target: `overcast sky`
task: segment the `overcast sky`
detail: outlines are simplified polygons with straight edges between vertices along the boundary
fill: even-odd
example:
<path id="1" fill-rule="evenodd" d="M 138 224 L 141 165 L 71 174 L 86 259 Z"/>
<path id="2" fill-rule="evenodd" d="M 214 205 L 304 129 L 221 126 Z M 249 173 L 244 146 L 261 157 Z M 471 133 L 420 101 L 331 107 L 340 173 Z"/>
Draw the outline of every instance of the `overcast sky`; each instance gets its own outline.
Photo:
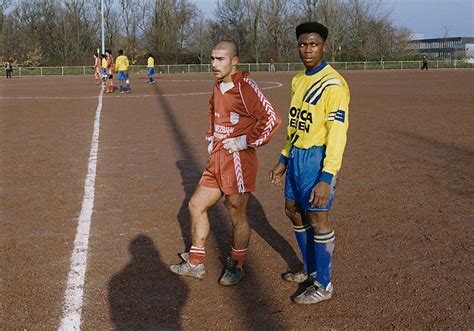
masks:
<path id="1" fill-rule="evenodd" d="M 415 34 L 421 34 L 416 36 L 418 38 L 430 38 L 443 37 L 446 35 L 450 37 L 458 36 L 469 37 L 474 37 L 474 0 L 382 0 L 382 9 L 391 12 L 390 17 L 394 25 L 398 27 L 404 26 L 408 28 Z M 216 5 L 217 0 L 191 0 L 210 17 Z"/>

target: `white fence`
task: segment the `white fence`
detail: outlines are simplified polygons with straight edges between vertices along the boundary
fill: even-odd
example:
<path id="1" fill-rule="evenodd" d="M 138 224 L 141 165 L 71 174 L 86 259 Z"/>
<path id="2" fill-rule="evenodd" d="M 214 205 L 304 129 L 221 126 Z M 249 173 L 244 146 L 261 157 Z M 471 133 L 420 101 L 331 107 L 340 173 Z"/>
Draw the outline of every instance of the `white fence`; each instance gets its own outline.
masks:
<path id="1" fill-rule="evenodd" d="M 392 61 L 368 62 L 328 62 L 335 68 L 339 70 L 369 70 L 420 69 L 422 64 L 421 61 Z M 20 67 L 13 68 L 12 76 L 33 76 L 56 75 L 85 75 L 94 74 L 94 69 L 90 66 L 72 66 L 50 67 Z M 211 68 L 210 64 L 184 64 L 180 65 L 159 65 L 155 66 L 156 72 L 161 73 L 181 73 L 204 72 L 210 72 Z M 429 69 L 444 69 L 448 68 L 452 69 L 461 68 L 474 68 L 474 63 L 469 63 L 462 60 L 455 60 L 451 61 L 429 61 Z M 242 63 L 238 65 L 238 70 L 245 70 L 253 72 L 260 71 L 270 71 L 270 63 Z M 297 71 L 304 69 L 303 63 L 275 63 L 275 71 Z M 146 65 L 131 65 L 129 71 L 132 73 L 146 73 Z"/>

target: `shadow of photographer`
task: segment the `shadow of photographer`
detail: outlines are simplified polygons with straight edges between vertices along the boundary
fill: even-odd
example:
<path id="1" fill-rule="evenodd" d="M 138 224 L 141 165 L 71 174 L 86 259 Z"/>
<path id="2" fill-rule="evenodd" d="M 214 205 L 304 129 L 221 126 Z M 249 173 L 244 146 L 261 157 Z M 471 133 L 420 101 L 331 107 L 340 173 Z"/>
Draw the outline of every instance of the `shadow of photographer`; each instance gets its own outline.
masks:
<path id="1" fill-rule="evenodd" d="M 187 299 L 188 293 L 188 288 L 185 282 L 168 271 L 167 266 L 161 260 L 160 255 L 151 239 L 144 235 L 139 235 L 129 244 L 129 251 L 131 255 L 131 261 L 118 273 L 111 278 L 108 288 L 112 322 L 117 330 L 130 330 L 181 329 L 181 311 Z"/>

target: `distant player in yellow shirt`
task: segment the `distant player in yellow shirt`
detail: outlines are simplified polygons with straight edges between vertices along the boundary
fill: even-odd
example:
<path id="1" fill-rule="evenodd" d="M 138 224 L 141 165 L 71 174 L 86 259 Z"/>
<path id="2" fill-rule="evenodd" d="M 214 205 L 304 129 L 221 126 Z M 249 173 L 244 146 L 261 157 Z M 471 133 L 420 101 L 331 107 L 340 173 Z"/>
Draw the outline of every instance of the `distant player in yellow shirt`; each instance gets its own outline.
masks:
<path id="1" fill-rule="evenodd" d="M 120 82 L 120 93 L 124 93 L 125 89 L 127 93 L 131 93 L 131 89 L 128 72 L 129 66 L 129 61 L 127 57 L 123 54 L 123 50 L 119 50 L 119 56 L 116 58 L 115 63 L 115 69 L 118 73 L 118 78 Z M 126 87 L 124 87 L 124 82 L 126 85 Z"/>
<path id="2" fill-rule="evenodd" d="M 105 54 L 101 54 L 100 56 L 101 60 L 101 66 L 102 82 L 102 86 L 105 86 L 107 81 L 108 75 L 108 64 L 107 59 Z"/>
<path id="3" fill-rule="evenodd" d="M 154 71 L 155 61 L 152 54 L 150 52 L 147 61 L 147 71 L 149 78 L 149 82 L 147 83 L 151 85 L 156 83 L 154 76 Z"/>
<path id="4" fill-rule="evenodd" d="M 349 89 L 343 77 L 323 59 L 327 48 L 326 40 L 328 35 L 328 28 L 317 22 L 307 22 L 296 27 L 297 45 L 300 57 L 307 70 L 297 73 L 293 78 L 291 88 L 291 99 L 287 132 L 287 141 L 281 153 L 279 162 L 274 166 L 270 174 L 271 181 L 276 184 L 281 183 L 281 178 L 286 170 L 285 187 L 285 212 L 292 222 L 296 238 L 303 257 L 305 270 L 295 273 L 284 274 L 284 279 L 291 282 L 302 283 L 310 279 L 314 283 L 293 300 L 299 304 L 312 304 L 332 298 L 333 288 L 331 281 L 332 260 L 335 241 L 335 234 L 329 218 L 329 212 L 335 193 L 336 176 L 341 166 L 343 153 L 345 148 L 349 117 Z"/>

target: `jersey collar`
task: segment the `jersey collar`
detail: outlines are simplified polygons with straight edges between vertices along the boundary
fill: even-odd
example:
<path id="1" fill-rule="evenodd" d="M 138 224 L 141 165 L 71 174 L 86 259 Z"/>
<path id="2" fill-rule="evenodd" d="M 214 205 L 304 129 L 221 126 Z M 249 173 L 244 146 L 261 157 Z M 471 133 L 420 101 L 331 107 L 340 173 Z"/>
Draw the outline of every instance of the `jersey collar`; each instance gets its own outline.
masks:
<path id="1" fill-rule="evenodd" d="M 315 74 L 321 71 L 327 64 L 326 60 L 323 60 L 321 64 L 317 67 L 311 71 L 305 71 L 305 75 L 310 76 Z"/>

